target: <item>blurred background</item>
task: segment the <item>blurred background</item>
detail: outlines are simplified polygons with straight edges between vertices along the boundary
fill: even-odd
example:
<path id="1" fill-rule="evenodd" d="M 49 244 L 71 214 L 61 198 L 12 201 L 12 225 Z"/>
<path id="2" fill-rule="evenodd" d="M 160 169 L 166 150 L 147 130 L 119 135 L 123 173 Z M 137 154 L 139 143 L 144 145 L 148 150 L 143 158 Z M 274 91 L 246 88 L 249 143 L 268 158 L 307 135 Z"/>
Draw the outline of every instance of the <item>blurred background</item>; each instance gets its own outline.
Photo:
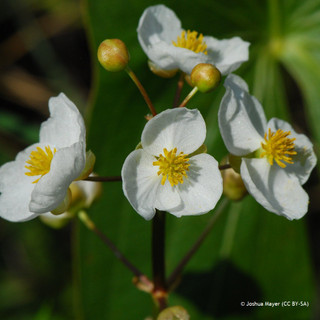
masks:
<path id="1" fill-rule="evenodd" d="M 136 29 L 140 17 L 146 6 L 145 1 L 81 0 L 1 0 L 0 8 L 0 164 L 13 160 L 16 154 L 27 146 L 37 141 L 40 123 L 48 117 L 48 98 L 63 92 L 75 103 L 85 117 L 88 131 L 88 146 L 97 156 L 95 171 L 101 175 L 119 175 L 124 159 L 139 141 L 148 110 L 138 92 L 125 73 L 110 74 L 101 68 L 96 59 L 96 51 L 100 42 L 107 38 L 119 38 L 125 41 L 131 54 L 130 65 L 145 86 L 158 111 L 164 110 L 172 104 L 177 78 L 169 80 L 158 78 L 149 71 L 146 58 L 137 40 Z M 229 205 L 201 249 L 189 263 L 178 287 L 169 300 L 171 305 L 180 304 L 188 310 L 192 319 L 319 319 L 320 256 L 319 179 L 317 167 L 313 172 L 305 187 L 310 196 L 310 211 L 301 221 L 290 221 L 265 211 L 249 196 L 243 201 Z M 132 276 L 112 255 L 94 235 L 74 221 L 62 229 L 52 229 L 37 219 L 23 223 L 12 223 L 0 220 L 0 319 L 143 319 L 152 314 L 152 302 L 149 296 L 139 291 L 131 284 Z M 272 0 L 178 1 L 168 1 L 162 2 L 175 11 L 182 22 L 183 27 L 222 39 L 238 35 L 250 43 L 250 60 L 235 72 L 244 77 L 248 83 L 251 91 L 262 103 L 268 118 L 277 117 L 289 120 L 298 132 L 306 133 L 311 139 L 319 157 L 320 127 L 320 0 Z M 150 275 L 150 224 L 135 213 L 124 197 L 119 183 L 104 185 L 103 197 L 88 212 L 98 225 L 142 271 Z M 167 268 L 170 273 L 209 220 L 211 214 L 180 219 L 168 216 L 167 224 Z M 221 87 L 207 95 L 198 94 L 187 106 L 201 109 L 207 124 L 207 144 L 209 152 L 220 161 L 227 153 L 220 136 L 217 124 L 217 111 L 225 88 Z M 279 302 L 290 300 L 309 302 L 309 307 L 267 308 L 241 308 L 240 301 Z M 183 98 L 191 89 L 185 84 Z M 159 4 L 149 0 L 148 5 Z"/>

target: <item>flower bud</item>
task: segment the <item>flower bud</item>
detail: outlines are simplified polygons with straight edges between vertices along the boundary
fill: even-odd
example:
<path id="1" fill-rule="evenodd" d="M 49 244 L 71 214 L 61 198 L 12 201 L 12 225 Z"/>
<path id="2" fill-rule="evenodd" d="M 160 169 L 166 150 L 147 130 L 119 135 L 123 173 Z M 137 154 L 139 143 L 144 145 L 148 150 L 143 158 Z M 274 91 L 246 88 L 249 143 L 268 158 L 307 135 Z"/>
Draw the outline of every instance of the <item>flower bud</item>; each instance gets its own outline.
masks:
<path id="1" fill-rule="evenodd" d="M 108 39 L 101 42 L 101 43 L 98 49 L 97 56 L 100 63 L 105 69 L 111 72 L 116 72 L 121 71 L 125 69 L 129 61 L 129 54 L 126 46 L 124 42 L 118 39 Z"/>
<path id="2" fill-rule="evenodd" d="M 235 201 L 239 201 L 240 200 L 247 194 L 247 190 L 244 184 L 240 174 L 236 172 L 233 168 L 231 168 L 227 169 L 221 170 L 221 172 L 223 180 L 223 194 L 231 200 Z M 227 162 L 225 158 L 221 164 L 223 164 Z M 229 162 L 230 164 L 230 159 Z"/>
<path id="3" fill-rule="evenodd" d="M 159 315 L 158 314 L 157 320 L 173 320 L 177 319 L 184 320 L 189 320 L 190 318 L 189 314 L 187 312 L 183 307 L 179 306 L 175 306 L 164 309 Z"/>
<path id="4" fill-rule="evenodd" d="M 221 78 L 221 74 L 219 70 L 214 66 L 211 64 L 200 63 L 194 67 L 191 73 L 191 81 L 193 85 L 197 87 L 200 92 L 206 93 L 211 91 L 219 85 Z"/>
<path id="5" fill-rule="evenodd" d="M 160 69 L 156 64 L 149 60 L 148 63 L 149 69 L 156 75 L 163 78 L 171 78 L 177 74 L 178 69 L 166 70 Z"/>

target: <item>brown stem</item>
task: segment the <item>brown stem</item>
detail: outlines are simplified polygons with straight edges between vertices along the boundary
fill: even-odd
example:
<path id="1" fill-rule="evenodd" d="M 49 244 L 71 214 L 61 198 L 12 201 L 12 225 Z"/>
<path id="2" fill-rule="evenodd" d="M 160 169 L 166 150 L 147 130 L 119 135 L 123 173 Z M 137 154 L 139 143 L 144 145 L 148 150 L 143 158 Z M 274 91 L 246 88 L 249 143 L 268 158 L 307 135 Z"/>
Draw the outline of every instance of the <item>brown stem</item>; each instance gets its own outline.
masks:
<path id="1" fill-rule="evenodd" d="M 169 277 L 167 281 L 167 286 L 170 290 L 175 283 L 178 278 L 182 272 L 183 269 L 193 256 L 199 248 L 203 242 L 209 234 L 219 217 L 223 211 L 228 202 L 228 198 L 226 198 L 222 200 L 222 201 L 214 214 L 208 222 L 208 223 L 200 235 L 191 248 L 182 259 L 174 270 Z"/>
<path id="2" fill-rule="evenodd" d="M 98 229 L 94 223 L 89 217 L 86 212 L 82 210 L 78 214 L 79 219 L 81 220 L 88 229 L 94 232 L 113 253 L 117 259 L 123 263 L 139 280 L 142 283 L 147 287 L 153 288 L 153 286 L 152 282 L 148 279 L 146 275 L 145 275 L 129 261 L 116 246 L 100 229 Z"/>
<path id="3" fill-rule="evenodd" d="M 181 96 L 182 89 L 184 85 L 184 81 L 185 73 L 181 72 L 180 75 L 177 85 L 176 91 L 173 104 L 173 108 L 175 108 L 179 105 L 179 101 Z"/>
<path id="4" fill-rule="evenodd" d="M 126 69 L 126 71 L 130 77 L 136 85 L 144 99 L 150 110 L 153 116 L 155 116 L 157 113 L 146 91 L 141 83 L 133 71 L 127 66 Z"/>
<path id="5" fill-rule="evenodd" d="M 165 277 L 165 214 L 167 213 L 157 210 L 152 222 L 152 265 L 153 281 L 154 287 L 152 295 L 154 299 L 158 306 L 159 312 L 164 309 L 167 305 L 167 291 Z"/>
<path id="6" fill-rule="evenodd" d="M 107 177 L 97 176 L 90 176 L 82 180 L 86 181 L 101 182 L 111 182 L 122 181 L 122 180 L 121 176 L 111 176 Z"/>
<path id="7" fill-rule="evenodd" d="M 229 164 L 225 164 L 223 165 L 219 165 L 218 169 L 219 167 L 219 170 L 224 170 L 232 168 L 233 167 Z"/>

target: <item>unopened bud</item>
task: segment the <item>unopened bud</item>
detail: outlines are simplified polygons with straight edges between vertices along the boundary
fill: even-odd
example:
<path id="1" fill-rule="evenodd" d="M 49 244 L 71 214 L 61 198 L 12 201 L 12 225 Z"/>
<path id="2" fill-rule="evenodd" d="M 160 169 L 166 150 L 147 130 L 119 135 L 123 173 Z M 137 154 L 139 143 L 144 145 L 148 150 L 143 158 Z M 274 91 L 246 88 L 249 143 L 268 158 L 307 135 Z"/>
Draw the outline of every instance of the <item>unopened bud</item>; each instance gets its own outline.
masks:
<path id="1" fill-rule="evenodd" d="M 242 199 L 247 193 L 247 190 L 244 184 L 240 174 L 236 172 L 233 168 L 229 168 L 227 169 L 221 170 L 221 172 L 223 180 L 223 194 L 230 199 L 234 201 L 238 201 Z M 225 164 L 227 161 L 227 159 L 224 159 L 221 164 Z M 230 164 L 230 159 L 229 162 Z"/>
<path id="2" fill-rule="evenodd" d="M 197 87 L 200 92 L 206 93 L 211 91 L 219 85 L 221 78 L 221 74 L 219 70 L 214 66 L 211 64 L 200 63 L 194 67 L 190 75 L 192 84 Z"/>
<path id="3" fill-rule="evenodd" d="M 158 314 L 157 320 L 178 320 L 176 319 L 183 320 L 189 320 L 190 318 L 189 314 L 187 312 L 183 307 L 179 306 L 175 306 L 164 309 L 159 315 Z"/>
<path id="4" fill-rule="evenodd" d="M 178 69 L 166 70 L 159 68 L 156 64 L 149 60 L 148 63 L 148 65 L 151 71 L 156 75 L 163 78 L 171 78 L 177 74 Z"/>
<path id="5" fill-rule="evenodd" d="M 125 69 L 129 61 L 129 54 L 126 46 L 124 42 L 118 39 L 108 39 L 103 41 L 100 45 L 98 49 L 97 56 L 100 63 L 105 69 L 111 72 L 116 72 L 121 71 Z"/>

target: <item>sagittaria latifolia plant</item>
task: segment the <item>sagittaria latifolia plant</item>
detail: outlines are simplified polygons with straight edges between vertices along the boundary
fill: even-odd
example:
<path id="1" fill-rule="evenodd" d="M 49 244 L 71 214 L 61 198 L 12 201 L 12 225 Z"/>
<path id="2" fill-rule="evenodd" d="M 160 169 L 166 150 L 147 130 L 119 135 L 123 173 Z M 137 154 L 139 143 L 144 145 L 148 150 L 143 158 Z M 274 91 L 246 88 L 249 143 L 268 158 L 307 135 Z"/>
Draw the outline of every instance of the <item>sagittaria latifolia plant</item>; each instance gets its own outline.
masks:
<path id="1" fill-rule="evenodd" d="M 311 141 L 303 134 L 296 133 L 288 122 L 273 118 L 267 123 L 262 107 L 256 98 L 250 95 L 248 87 L 244 80 L 231 73 L 249 58 L 249 44 L 238 37 L 220 40 L 189 30 L 182 29 L 180 21 L 173 11 L 163 5 L 148 7 L 141 16 L 138 26 L 138 39 L 149 60 L 150 70 L 158 76 L 171 77 L 179 71 L 180 77 L 172 107 L 158 114 L 144 87 L 129 66 L 129 54 L 125 44 L 120 39 L 108 39 L 102 42 L 98 50 L 98 59 L 103 67 L 110 72 L 126 71 L 141 93 L 151 113 L 146 116 L 146 124 L 141 135 L 137 137 L 137 147 L 124 159 L 121 176 L 103 177 L 93 172 L 95 160 L 94 152 L 86 151 L 86 131 L 83 119 L 76 106 L 63 93 L 49 100 L 50 118 L 41 125 L 39 142 L 20 152 L 15 160 L 0 167 L 0 214 L 2 218 L 16 222 L 41 217 L 46 223 L 56 226 L 77 216 L 91 230 L 96 233 L 122 263 L 133 272 L 136 287 L 150 294 L 157 308 L 157 319 L 188 319 L 187 311 L 180 307 L 169 307 L 168 296 L 185 266 L 200 246 L 224 208 L 226 201 L 221 201 L 204 231 L 168 278 L 165 271 L 165 218 L 168 213 L 178 217 L 206 214 L 215 208 L 223 193 L 229 196 L 234 184 L 229 185 L 225 172 L 229 172 L 237 182 L 237 188 L 232 194 L 232 200 L 241 200 L 247 191 L 267 210 L 290 220 L 302 218 L 308 211 L 309 197 L 302 187 L 307 180 L 317 161 Z M 103 234 L 84 211 L 100 193 L 100 182 L 122 181 L 124 195 L 137 213 L 146 220 L 152 220 L 152 276 L 148 277 L 121 253 L 113 242 Z M 206 125 L 200 111 L 188 103 L 197 92 L 209 92 L 219 85 L 222 76 L 226 76 L 224 83 L 226 90 L 218 112 L 218 123 L 223 140 L 230 154 L 226 163 L 219 165 L 213 154 L 209 155 L 205 146 Z M 184 80 L 192 86 L 191 92 L 182 101 L 181 94 Z"/>

